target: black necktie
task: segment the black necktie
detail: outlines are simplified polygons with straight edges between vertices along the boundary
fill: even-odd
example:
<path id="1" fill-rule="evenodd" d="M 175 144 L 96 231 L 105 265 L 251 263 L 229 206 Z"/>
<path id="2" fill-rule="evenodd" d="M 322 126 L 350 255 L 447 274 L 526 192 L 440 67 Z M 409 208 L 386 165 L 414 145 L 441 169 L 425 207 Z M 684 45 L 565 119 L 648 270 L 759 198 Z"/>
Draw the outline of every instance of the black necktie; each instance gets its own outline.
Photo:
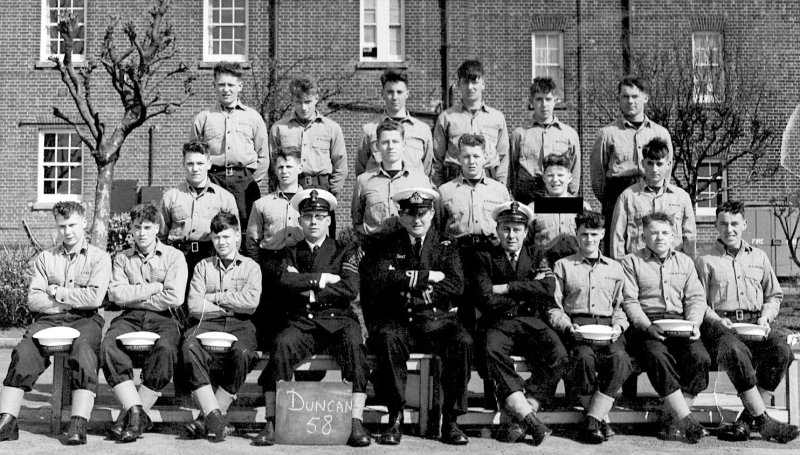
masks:
<path id="1" fill-rule="evenodd" d="M 518 264 L 517 257 L 517 253 L 510 253 L 509 257 L 511 266 L 514 271 L 516 272 L 517 268 L 517 262 Z"/>
<path id="2" fill-rule="evenodd" d="M 311 254 L 311 263 L 313 264 L 314 261 L 316 257 L 317 253 L 319 249 L 319 246 L 315 245 L 312 249 Z"/>
<path id="3" fill-rule="evenodd" d="M 413 247 L 413 252 L 416 258 L 419 259 L 421 255 L 422 243 L 422 239 L 420 238 L 416 238 Z"/>

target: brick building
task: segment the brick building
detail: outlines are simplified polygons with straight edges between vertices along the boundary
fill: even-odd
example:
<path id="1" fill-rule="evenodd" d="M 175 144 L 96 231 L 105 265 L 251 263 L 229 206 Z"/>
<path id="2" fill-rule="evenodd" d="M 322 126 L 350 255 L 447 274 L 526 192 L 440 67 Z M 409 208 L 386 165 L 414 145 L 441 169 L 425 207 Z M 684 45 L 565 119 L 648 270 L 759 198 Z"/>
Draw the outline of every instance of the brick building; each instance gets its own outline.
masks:
<path id="1" fill-rule="evenodd" d="M 218 60 L 239 60 L 255 71 L 246 77 L 244 95 L 251 104 L 260 63 L 272 58 L 284 63 L 305 60 L 293 72 L 327 77 L 344 75 L 341 92 L 331 100 L 336 112 L 331 116 L 344 127 L 351 172 L 346 183 L 339 225 L 349 225 L 349 200 L 353 185 L 353 156 L 360 139 L 360 127 L 380 110 L 379 76 L 388 66 L 407 69 L 410 79 L 409 109 L 432 123 L 438 108 L 458 100 L 454 70 L 466 58 L 481 58 L 487 69 L 486 103 L 505 112 L 510 131 L 528 118 L 527 89 L 534 74 L 550 74 L 563 81 L 564 93 L 556 114 L 580 133 L 583 155 L 582 193 L 597 207 L 588 181 L 588 158 L 597 130 L 608 119 L 603 102 L 615 109 L 613 90 L 603 98 L 589 88 L 605 85 L 612 87 L 638 53 L 679 44 L 692 52 L 736 46 L 749 59 L 768 65 L 770 96 L 766 101 L 766 121 L 780 134 L 800 95 L 796 74 L 800 64 L 796 43 L 800 35 L 800 3 L 792 0 L 724 0 L 709 1 L 673 0 L 570 1 L 384 0 L 173 0 L 169 18 L 174 25 L 179 49 L 174 61 L 182 61 L 197 74 L 196 96 L 174 115 L 157 117 L 134 132 L 125 143 L 116 170 L 116 180 L 134 180 L 136 186 L 172 187 L 182 179 L 179 146 L 187 137 L 192 116 L 214 101 L 211 69 Z M 74 106 L 47 57 L 59 49 L 51 25 L 61 8 L 71 8 L 85 18 L 83 59 L 96 55 L 111 14 L 142 22 L 151 0 L 42 0 L 38 2 L 10 0 L 0 20 L 0 89 L 7 99 L 0 107 L 0 166 L 10 171 L 0 183 L 5 196 L 0 201 L 0 229 L 3 243 L 24 239 L 23 219 L 40 241 L 51 238 L 49 207 L 60 197 L 93 202 L 96 171 L 91 157 L 70 134 L 70 129 L 51 115 L 53 105 L 75 116 Z M 744 163 L 729 170 L 724 179 L 728 196 L 760 204 L 792 188 L 798 181 L 781 172 L 771 180 L 749 185 L 739 184 L 750 169 Z M 110 125 L 119 113 L 118 101 L 99 69 L 96 82 L 97 102 Z M 700 241 L 713 239 L 714 229 L 702 223 Z M 774 159 L 779 154 L 779 139 L 767 153 Z"/>

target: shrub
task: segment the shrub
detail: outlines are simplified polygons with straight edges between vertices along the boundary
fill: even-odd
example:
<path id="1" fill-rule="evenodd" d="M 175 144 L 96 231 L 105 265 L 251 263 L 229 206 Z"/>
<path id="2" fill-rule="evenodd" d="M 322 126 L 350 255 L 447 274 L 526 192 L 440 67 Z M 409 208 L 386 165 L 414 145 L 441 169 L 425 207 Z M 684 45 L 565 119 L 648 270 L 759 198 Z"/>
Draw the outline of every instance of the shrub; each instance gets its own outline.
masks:
<path id="1" fill-rule="evenodd" d="M 125 212 L 126 213 L 117 213 L 111 216 L 109 224 L 107 250 L 112 256 L 117 253 L 129 248 L 133 245 L 132 239 L 129 233 L 131 222 L 129 213 Z"/>
<path id="2" fill-rule="evenodd" d="M 32 315 L 28 308 L 27 299 L 29 280 L 29 271 L 30 263 L 39 251 L 31 245 L 27 244 L 4 246 L 0 251 L 0 327 L 16 327 L 27 326 L 33 319 Z"/>

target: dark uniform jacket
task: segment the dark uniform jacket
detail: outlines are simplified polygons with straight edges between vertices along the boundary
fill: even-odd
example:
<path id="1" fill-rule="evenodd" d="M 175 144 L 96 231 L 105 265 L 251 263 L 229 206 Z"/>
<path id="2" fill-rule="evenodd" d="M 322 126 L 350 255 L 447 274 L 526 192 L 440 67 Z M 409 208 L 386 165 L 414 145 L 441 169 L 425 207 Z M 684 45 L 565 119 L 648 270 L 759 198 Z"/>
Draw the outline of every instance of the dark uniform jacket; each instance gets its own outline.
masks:
<path id="1" fill-rule="evenodd" d="M 312 252 L 308 243 L 304 240 L 293 246 L 284 249 L 279 274 L 280 291 L 284 308 L 289 317 L 289 324 L 303 330 L 313 330 L 317 325 L 332 333 L 342 328 L 349 319 L 359 320 L 349 305 L 358 295 L 360 282 L 358 268 L 360 258 L 357 246 L 342 244 L 328 237 L 323 242 L 312 261 Z M 326 284 L 325 289 L 319 289 L 319 281 L 323 272 L 339 275 L 342 280 L 335 284 Z M 312 303 L 309 290 L 313 292 L 314 300 Z M 289 271 L 290 266 L 298 272 Z"/>
<path id="2" fill-rule="evenodd" d="M 406 230 L 397 231 L 387 236 L 380 248 L 376 248 L 373 255 L 362 264 L 362 271 L 364 282 L 362 292 L 371 304 L 367 312 L 367 318 L 377 320 L 392 320 L 420 325 L 424 331 L 432 330 L 440 325 L 437 321 L 453 318 L 457 315 L 452 310 L 458 306 L 457 298 L 463 293 L 464 283 L 463 272 L 457 249 L 452 243 L 443 239 L 431 228 L 424 239 L 419 258 L 414 255 L 410 238 Z M 445 279 L 437 283 L 428 282 L 429 271 L 440 271 L 445 275 Z"/>
<path id="3" fill-rule="evenodd" d="M 495 321 L 517 317 L 542 317 L 554 302 L 553 298 L 556 286 L 555 278 L 542 251 L 526 243 L 520 251 L 517 261 L 517 271 L 513 270 L 505 251 L 501 246 L 497 246 L 488 251 L 476 252 L 476 287 L 481 295 L 477 296 L 477 306 L 481 313 L 481 325 L 487 325 Z M 509 284 L 508 294 L 498 295 L 491 293 L 494 284 Z"/>

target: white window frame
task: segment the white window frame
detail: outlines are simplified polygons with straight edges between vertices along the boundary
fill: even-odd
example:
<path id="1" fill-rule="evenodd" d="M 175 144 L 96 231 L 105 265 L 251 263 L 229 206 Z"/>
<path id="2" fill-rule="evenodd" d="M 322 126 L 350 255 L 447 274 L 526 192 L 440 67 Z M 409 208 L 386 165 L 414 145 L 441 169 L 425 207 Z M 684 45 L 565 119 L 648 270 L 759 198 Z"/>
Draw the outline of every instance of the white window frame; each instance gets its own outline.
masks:
<path id="1" fill-rule="evenodd" d="M 41 20 L 40 43 L 40 61 L 48 61 L 51 56 L 56 56 L 63 59 L 63 54 L 54 54 L 50 53 L 50 45 L 51 39 L 50 32 L 50 28 L 58 24 L 50 22 L 50 11 L 49 0 L 41 0 Z M 86 39 L 86 13 L 89 0 L 83 0 L 83 18 L 79 25 L 83 26 L 84 33 L 83 40 L 83 51 L 80 53 L 73 52 L 72 57 L 73 62 L 84 62 L 88 42 Z M 67 9 L 73 10 L 73 6 Z M 62 40 L 59 35 L 58 40 Z"/>
<path id="2" fill-rule="evenodd" d="M 406 33 L 405 20 L 405 15 L 406 9 L 405 0 L 399 0 L 400 12 L 399 23 L 390 23 L 390 0 L 375 0 L 375 9 L 376 19 L 375 26 L 376 30 L 375 43 L 366 43 L 364 29 L 367 24 L 365 22 L 365 0 L 360 0 L 359 13 L 360 17 L 359 22 L 360 26 L 359 31 L 360 35 L 359 40 L 360 44 L 359 51 L 359 57 L 361 62 L 401 62 L 405 61 L 405 37 Z M 390 31 L 391 27 L 400 28 L 399 54 L 391 54 L 390 37 Z M 377 50 L 377 56 L 364 56 L 363 53 L 366 47 L 374 46 Z"/>
<path id="3" fill-rule="evenodd" d="M 564 78 L 564 57 L 563 32 L 555 30 L 543 30 L 539 31 L 534 31 L 531 36 L 531 51 L 532 59 L 531 75 L 532 73 L 531 82 L 537 77 L 536 70 L 537 66 L 545 66 L 557 68 L 560 75 L 558 78 L 554 78 L 558 88 L 557 91 L 558 101 L 562 103 L 565 99 Z M 557 48 L 559 51 L 559 56 L 557 64 L 550 62 L 537 62 L 537 55 L 536 40 L 537 36 L 542 37 L 546 37 L 549 43 L 552 38 L 557 42 Z M 539 76 L 545 76 L 544 74 Z"/>
<path id="4" fill-rule="evenodd" d="M 212 44 L 211 27 L 215 25 L 212 21 L 212 17 L 213 9 L 211 3 L 219 0 L 203 0 L 203 62 L 246 62 L 249 50 L 249 0 L 244 0 L 244 23 L 238 23 L 234 22 L 224 25 L 244 26 L 244 52 L 241 54 L 216 54 L 212 53 Z M 231 0 L 235 2 L 239 0 Z"/>
<path id="5" fill-rule="evenodd" d="M 713 159 L 705 159 L 701 165 L 701 167 L 709 167 L 709 177 L 700 177 L 698 168 L 697 190 L 699 190 L 702 181 L 706 181 L 711 180 L 712 171 L 716 170 L 711 167 L 722 167 L 723 165 L 722 161 Z M 717 178 L 719 186 L 719 192 L 714 192 L 715 198 L 721 197 L 723 201 L 726 199 L 725 194 L 725 190 L 727 183 L 727 169 L 723 169 L 721 175 Z M 712 207 L 700 207 L 699 202 L 695 204 L 696 217 L 716 217 L 716 204 Z M 697 194 L 698 201 L 703 197 L 712 195 L 708 188 L 706 188 L 706 192 Z M 707 199 L 701 202 L 707 202 L 710 199 Z"/>
<path id="6" fill-rule="evenodd" d="M 715 93 L 723 88 L 721 87 L 715 87 L 713 83 L 717 81 L 724 83 L 723 65 L 722 67 L 724 55 L 724 37 L 722 32 L 716 31 L 694 31 L 692 34 L 692 58 L 693 68 L 695 72 L 694 81 L 694 101 L 698 103 L 712 103 L 715 99 Z M 719 79 L 712 81 L 703 81 L 699 80 L 699 75 L 707 74 L 714 75 L 712 73 L 719 72 Z M 709 46 L 705 45 L 710 43 L 709 38 L 716 38 L 717 47 Z M 699 57 L 703 55 L 702 59 Z"/>
<path id="7" fill-rule="evenodd" d="M 75 130 L 59 129 L 39 130 L 38 150 L 37 181 L 37 202 L 42 203 L 53 203 L 61 201 L 70 201 L 81 202 L 83 199 L 83 187 L 85 174 L 84 157 L 84 150 L 82 142 L 78 139 L 81 155 L 81 163 L 78 167 L 80 168 L 81 184 L 81 191 L 77 194 L 45 194 L 44 189 L 44 183 L 45 179 L 44 172 L 45 164 L 49 163 L 58 164 L 58 148 L 56 148 L 55 159 L 57 160 L 53 162 L 45 162 L 44 157 L 44 153 L 45 135 L 50 134 L 76 136 Z M 70 142 L 70 149 L 74 148 L 72 142 Z"/>

